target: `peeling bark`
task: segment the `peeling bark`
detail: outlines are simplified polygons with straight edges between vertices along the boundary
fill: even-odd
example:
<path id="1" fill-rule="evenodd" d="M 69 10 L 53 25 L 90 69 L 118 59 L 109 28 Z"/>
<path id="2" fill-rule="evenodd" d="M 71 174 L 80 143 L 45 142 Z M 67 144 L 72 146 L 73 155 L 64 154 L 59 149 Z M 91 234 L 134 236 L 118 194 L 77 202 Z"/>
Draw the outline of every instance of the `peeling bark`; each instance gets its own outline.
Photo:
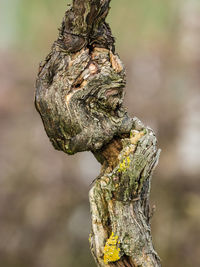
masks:
<path id="1" fill-rule="evenodd" d="M 152 172 L 158 161 L 159 153 L 156 144 L 156 138 L 152 130 L 146 127 L 136 118 L 130 118 L 123 106 L 124 87 L 126 83 L 125 78 L 125 69 L 119 57 L 115 52 L 114 41 L 109 25 L 105 22 L 109 9 L 110 0 L 74 0 L 71 8 L 66 11 L 59 33 L 59 37 L 54 43 L 49 54 L 40 66 L 36 84 L 35 106 L 40 114 L 47 134 L 55 148 L 69 154 L 73 154 L 82 151 L 91 151 L 102 165 L 101 173 L 89 192 L 92 221 L 92 231 L 90 237 L 91 250 L 98 266 L 140 266 L 145 267 L 160 266 L 160 261 L 152 245 L 150 226 L 149 198 Z"/>

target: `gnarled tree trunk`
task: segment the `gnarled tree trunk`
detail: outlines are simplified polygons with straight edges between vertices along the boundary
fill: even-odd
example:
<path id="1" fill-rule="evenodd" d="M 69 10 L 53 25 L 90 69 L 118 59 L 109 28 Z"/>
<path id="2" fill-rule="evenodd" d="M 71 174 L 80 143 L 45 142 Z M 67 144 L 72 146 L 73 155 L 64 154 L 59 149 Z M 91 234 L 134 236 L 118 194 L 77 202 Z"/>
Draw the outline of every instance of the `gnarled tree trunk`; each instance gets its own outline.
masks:
<path id="1" fill-rule="evenodd" d="M 105 21 L 109 8 L 110 0 L 74 0 L 72 6 L 65 14 L 59 33 L 59 37 L 54 43 L 50 53 L 40 67 L 36 84 L 36 92 L 35 101 L 36 107 L 42 118 L 46 132 L 55 148 L 70 154 L 82 151 L 91 151 L 102 165 L 101 173 L 91 188 L 89 196 L 90 200 L 92 221 L 92 231 L 90 237 L 91 250 L 98 266 L 160 266 L 160 261 L 152 245 L 150 225 L 149 197 L 152 172 L 158 160 L 159 154 L 156 144 L 156 138 L 151 129 L 145 128 L 137 118 L 130 118 L 123 106 L 123 90 L 125 86 L 125 73 L 123 64 L 115 52 L 114 41 L 109 25 Z"/>

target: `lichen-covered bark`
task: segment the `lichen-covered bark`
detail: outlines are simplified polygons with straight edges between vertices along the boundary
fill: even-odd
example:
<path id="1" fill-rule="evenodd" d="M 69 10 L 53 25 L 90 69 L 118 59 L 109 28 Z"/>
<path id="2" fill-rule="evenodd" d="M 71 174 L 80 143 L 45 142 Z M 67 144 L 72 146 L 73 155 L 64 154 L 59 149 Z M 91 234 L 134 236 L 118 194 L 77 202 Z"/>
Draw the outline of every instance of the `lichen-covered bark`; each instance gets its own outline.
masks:
<path id="1" fill-rule="evenodd" d="M 55 148 L 70 154 L 86 150 L 97 150 L 110 141 L 114 136 L 130 132 L 132 121 L 128 116 L 122 106 L 123 96 L 123 89 L 125 85 L 125 73 L 124 68 L 119 58 L 114 52 L 114 40 L 108 25 L 105 22 L 105 18 L 108 12 L 110 0 L 104 0 L 82 1 L 74 0 L 72 8 L 67 11 L 63 20 L 58 39 L 53 45 L 50 53 L 42 64 L 41 64 L 36 85 L 36 97 L 35 99 L 36 107 L 42 118 L 47 134 Z"/>
<path id="2" fill-rule="evenodd" d="M 130 136 L 120 140 L 122 143 L 122 149 L 118 155 L 118 162 L 113 166 L 107 162 L 105 157 L 105 166 L 107 166 L 102 172 L 101 176 L 96 182 L 90 191 L 90 202 L 92 218 L 92 232 L 90 238 L 91 249 L 96 260 L 99 266 L 140 266 L 145 267 L 160 266 L 160 261 L 153 247 L 151 237 L 150 222 L 149 197 L 152 172 L 158 161 L 159 153 L 156 144 L 156 138 L 151 129 L 142 127 L 135 118 L 135 124 L 130 132 Z M 104 154 L 104 148 L 100 152 Z"/>
<path id="3" fill-rule="evenodd" d="M 123 106 L 124 87 L 126 83 L 125 78 L 125 69 L 119 57 L 115 52 L 114 41 L 109 25 L 105 21 L 109 8 L 110 0 L 73 0 L 72 6 L 66 12 L 60 29 L 58 38 L 54 43 L 49 54 L 40 66 L 36 84 L 35 106 L 40 114 L 47 134 L 55 148 L 69 154 L 87 150 L 91 151 L 102 165 L 101 173 L 90 191 L 90 199 L 92 219 L 92 232 L 90 238 L 91 249 L 98 266 L 160 266 L 160 261 L 152 245 L 149 221 L 149 207 L 148 203 L 152 171 L 158 160 L 159 151 L 156 146 L 156 139 L 151 129 L 145 128 L 138 119 L 129 117 Z"/>

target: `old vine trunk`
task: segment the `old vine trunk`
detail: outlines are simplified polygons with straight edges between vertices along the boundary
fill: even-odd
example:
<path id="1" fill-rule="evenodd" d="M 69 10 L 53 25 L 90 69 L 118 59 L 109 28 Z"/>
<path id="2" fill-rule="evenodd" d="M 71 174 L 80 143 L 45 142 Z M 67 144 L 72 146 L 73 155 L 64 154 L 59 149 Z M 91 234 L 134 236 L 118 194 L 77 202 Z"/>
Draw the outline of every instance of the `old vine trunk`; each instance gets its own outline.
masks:
<path id="1" fill-rule="evenodd" d="M 73 4 L 66 12 L 59 31 L 59 35 L 45 61 L 41 63 L 36 83 L 35 105 L 40 114 L 47 134 L 56 149 L 72 154 L 82 151 L 91 151 L 102 166 L 101 173 L 94 183 L 89 193 L 92 221 L 92 231 L 89 239 L 92 253 L 98 266 L 136 266 L 145 267 L 160 266 L 160 261 L 152 245 L 150 222 L 149 198 L 152 172 L 157 163 L 159 155 L 156 138 L 152 130 L 145 126 L 136 118 L 130 118 L 123 106 L 123 100 L 125 83 L 125 72 L 123 64 L 115 52 L 114 41 L 109 25 L 105 21 L 109 8 L 110 0 L 73 0 Z"/>

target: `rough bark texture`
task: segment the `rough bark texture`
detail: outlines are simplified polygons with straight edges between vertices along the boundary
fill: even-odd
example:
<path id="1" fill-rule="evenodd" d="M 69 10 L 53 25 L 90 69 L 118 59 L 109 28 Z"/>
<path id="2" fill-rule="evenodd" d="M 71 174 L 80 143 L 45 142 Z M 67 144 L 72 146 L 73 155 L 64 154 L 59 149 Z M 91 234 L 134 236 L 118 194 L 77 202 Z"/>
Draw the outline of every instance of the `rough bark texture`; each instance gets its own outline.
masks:
<path id="1" fill-rule="evenodd" d="M 36 85 L 36 107 L 41 115 L 46 131 L 55 148 L 70 154 L 86 150 L 96 150 L 101 148 L 103 144 L 108 143 L 114 136 L 123 133 L 127 133 L 131 130 L 132 121 L 127 115 L 122 106 L 123 96 L 123 89 L 125 85 L 125 75 L 124 68 L 118 56 L 114 54 L 114 40 L 108 25 L 104 21 L 107 14 L 110 0 L 98 0 L 88 1 L 75 0 L 71 9 L 66 12 L 60 31 L 59 39 L 52 45 L 52 50 L 43 63 L 41 64 Z"/>
<path id="2" fill-rule="evenodd" d="M 92 219 L 92 232 L 90 236 L 91 249 L 98 266 L 160 266 L 159 258 L 153 248 L 149 221 L 150 217 L 149 204 L 149 196 L 152 172 L 158 160 L 159 152 L 156 146 L 156 138 L 151 129 L 145 128 L 137 118 L 130 118 L 123 106 L 123 90 L 125 86 L 125 72 L 124 67 L 114 49 L 114 40 L 109 27 L 105 20 L 108 13 L 110 0 L 74 0 L 72 6 L 65 14 L 59 33 L 59 37 L 54 43 L 50 53 L 40 66 L 37 80 L 35 101 L 36 107 L 42 118 L 46 132 L 55 148 L 70 154 L 87 150 L 91 151 L 102 165 L 101 173 L 89 193 Z"/>
<path id="3" fill-rule="evenodd" d="M 151 216 L 149 206 L 149 199 L 151 179 L 152 172 L 158 160 L 159 155 L 159 151 L 156 147 L 156 139 L 151 129 L 142 127 L 139 121 L 135 118 L 135 123 L 130 133 L 130 137 L 116 140 L 101 150 L 101 152 L 105 157 L 104 168 L 100 177 L 90 191 L 90 201 L 92 216 L 92 232 L 90 238 L 91 249 L 96 260 L 99 266 L 140 266 L 145 267 L 156 266 L 160 266 L 159 258 L 153 248 L 149 221 Z M 112 150 L 118 151 L 115 159 L 110 156 L 114 154 Z"/>

